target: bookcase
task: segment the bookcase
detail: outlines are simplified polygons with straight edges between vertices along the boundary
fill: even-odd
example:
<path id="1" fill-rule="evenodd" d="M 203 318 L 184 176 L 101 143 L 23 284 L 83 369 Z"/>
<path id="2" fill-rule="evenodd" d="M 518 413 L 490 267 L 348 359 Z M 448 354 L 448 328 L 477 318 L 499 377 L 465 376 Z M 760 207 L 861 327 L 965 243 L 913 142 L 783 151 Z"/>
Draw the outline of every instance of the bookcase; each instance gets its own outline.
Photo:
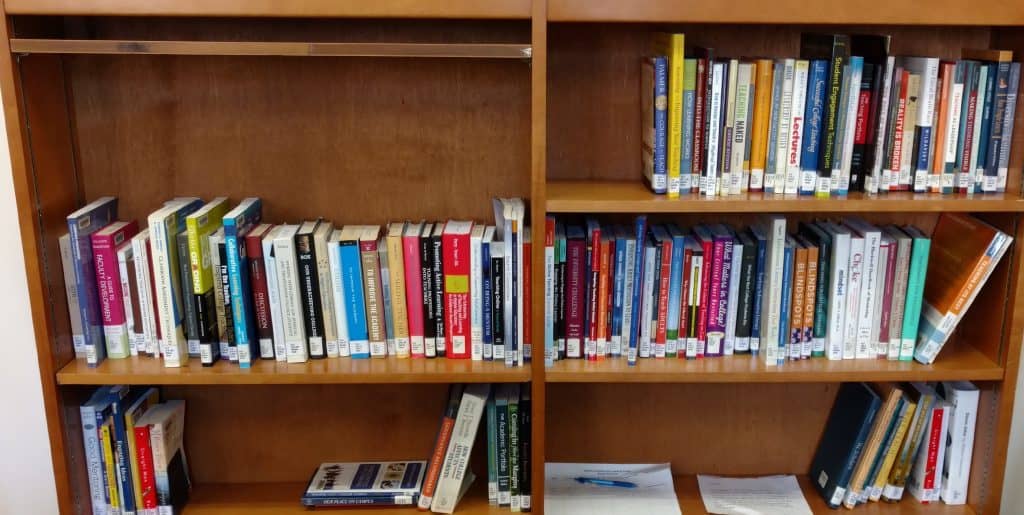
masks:
<path id="1" fill-rule="evenodd" d="M 973 2 L 889 0 L 813 4 L 788 0 L 636 0 L 378 0 L 374 2 L 215 0 L 5 0 L 0 75 L 60 512 L 85 513 L 90 510 L 77 408 L 96 384 L 154 384 L 188 403 L 186 442 L 195 487 L 186 514 L 299 513 L 302 485 L 317 464 L 324 460 L 404 459 L 428 456 L 445 399 L 446 382 L 529 382 L 533 397 L 532 471 L 535 512 L 542 513 L 544 461 L 671 462 L 683 513 L 703 513 L 694 474 L 797 473 L 814 512 L 827 511 L 805 476 L 840 381 L 961 380 L 975 381 L 983 391 L 968 506 L 872 503 L 863 513 L 998 513 L 1024 325 L 1022 270 L 1024 130 L 1015 132 L 1008 193 L 972 198 L 906 194 L 826 200 L 752 194 L 737 197 L 668 199 L 650 194 L 640 181 L 638 65 L 654 29 L 669 28 L 727 55 L 796 56 L 800 32 L 814 29 L 893 34 L 893 53 L 957 57 L 964 46 L 1024 50 L 1024 4 L 987 0 Z M 748 222 L 764 213 L 783 213 L 796 220 L 858 212 L 871 221 L 913 223 L 928 231 L 942 211 L 971 212 L 1018 239 L 934 365 L 881 361 L 810 361 L 769 368 L 748 357 L 646 361 L 628 368 L 624 361 L 561 361 L 547 369 L 540 357 L 523 369 L 497 363 L 445 360 L 323 360 L 291 365 L 260 361 L 249 371 L 226 365 L 171 369 L 152 359 L 108 360 L 95 369 L 73 358 L 57 241 L 69 212 L 99 195 L 118 195 L 122 217 L 141 218 L 170 196 L 262 196 L 267 219 L 275 222 L 323 216 L 339 224 L 456 217 L 490 221 L 491 196 L 524 196 L 535 227 L 547 214 L 604 213 L 612 217 L 648 212 L 655 220 Z M 457 513 L 494 513 L 479 479 Z M 533 291 L 543 292 L 543 269 L 534 266 Z M 533 320 L 543 320 L 543 302 L 533 303 Z M 534 323 L 533 342 L 543 342 L 543 325 Z M 534 245 L 533 263 L 543 262 L 543 245 Z"/>

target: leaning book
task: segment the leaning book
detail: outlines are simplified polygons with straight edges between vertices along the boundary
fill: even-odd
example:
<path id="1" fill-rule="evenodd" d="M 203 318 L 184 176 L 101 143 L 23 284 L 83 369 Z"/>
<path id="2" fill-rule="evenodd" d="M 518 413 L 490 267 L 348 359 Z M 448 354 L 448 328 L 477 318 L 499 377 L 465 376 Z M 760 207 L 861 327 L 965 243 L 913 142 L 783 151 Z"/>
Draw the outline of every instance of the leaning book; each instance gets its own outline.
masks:
<path id="1" fill-rule="evenodd" d="M 426 461 L 393 462 L 349 463 L 324 463 L 319 466 L 313 475 L 302 497 L 302 504 L 309 507 L 326 506 L 414 506 L 418 499 L 425 473 Z"/>

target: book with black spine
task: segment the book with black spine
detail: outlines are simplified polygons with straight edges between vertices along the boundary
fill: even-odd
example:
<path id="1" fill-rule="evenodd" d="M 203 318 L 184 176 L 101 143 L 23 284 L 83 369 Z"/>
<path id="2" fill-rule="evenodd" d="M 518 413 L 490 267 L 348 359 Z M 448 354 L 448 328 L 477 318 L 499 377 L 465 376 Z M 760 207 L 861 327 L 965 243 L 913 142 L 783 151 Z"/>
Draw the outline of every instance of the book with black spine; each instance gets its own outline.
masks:
<path id="1" fill-rule="evenodd" d="M 437 348 L 436 344 L 437 326 L 434 292 L 437 287 L 434 281 L 433 264 L 435 259 L 431 237 L 434 227 L 434 223 L 425 223 L 419 236 L 420 254 L 421 260 L 420 262 L 424 335 L 424 352 L 426 358 L 433 358 L 437 356 Z"/>
<path id="2" fill-rule="evenodd" d="M 302 306 L 302 312 L 310 358 L 315 359 L 321 359 L 326 357 L 326 351 L 324 343 L 324 334 L 323 315 L 319 283 L 314 235 L 320 221 L 307 221 L 302 224 L 295 236 L 295 248 L 298 267 L 299 289 Z"/>
<path id="3" fill-rule="evenodd" d="M 833 178 L 832 171 L 835 167 L 834 161 L 843 136 L 838 132 L 839 111 L 842 105 L 840 95 L 846 66 L 850 56 L 850 37 L 842 34 L 817 34 L 805 33 L 801 35 L 800 54 L 801 59 L 828 59 L 829 63 L 825 107 L 822 119 L 822 135 L 818 166 L 818 183 L 815 190 L 815 196 L 826 197 L 831 196 Z"/>
<path id="4" fill-rule="evenodd" d="M 436 353 L 437 357 L 446 357 L 445 315 L 443 283 L 444 279 L 443 266 L 442 236 L 444 229 L 444 222 L 434 224 L 434 230 L 431 235 L 433 286 L 433 302 L 434 312 Z M 497 354 L 493 358 L 498 359 Z"/>

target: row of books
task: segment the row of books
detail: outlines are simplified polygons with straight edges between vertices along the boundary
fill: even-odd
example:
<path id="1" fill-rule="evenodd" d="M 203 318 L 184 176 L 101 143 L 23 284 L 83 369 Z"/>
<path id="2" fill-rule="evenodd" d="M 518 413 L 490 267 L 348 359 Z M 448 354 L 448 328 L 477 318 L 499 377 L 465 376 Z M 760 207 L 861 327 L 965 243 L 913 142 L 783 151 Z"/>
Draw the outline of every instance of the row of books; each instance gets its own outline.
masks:
<path id="1" fill-rule="evenodd" d="M 746 229 L 721 224 L 698 224 L 687 230 L 673 224 L 648 224 L 646 216 L 638 216 L 632 228 L 586 219 L 584 224 L 564 223 L 549 216 L 546 225 L 548 304 L 546 314 L 551 359 L 576 358 L 594 360 L 625 355 L 631 365 L 639 358 L 698 358 L 747 353 L 758 355 L 769 365 L 822 356 L 832 359 L 889 359 L 932 363 L 1013 239 L 970 215 L 942 214 L 931 237 L 914 226 L 875 226 L 856 216 L 834 221 L 801 222 L 790 232 L 783 216 L 771 216 Z"/>
<path id="2" fill-rule="evenodd" d="M 494 198 L 495 226 L 468 221 L 396 222 L 385 225 L 335 225 L 323 219 L 275 226 L 262 220 L 262 204 L 259 198 L 246 198 L 231 210 L 226 196 L 205 203 L 194 197 L 173 199 L 147 217 L 148 227 L 141 230 L 137 221 L 117 221 L 117 198 L 103 197 L 68 216 L 69 233 L 59 238 L 76 356 L 84 356 L 91 367 L 105 359 L 138 355 L 162 356 L 166 367 L 178 367 L 197 357 L 206 367 L 227 359 L 246 369 L 255 358 L 298 363 L 325 357 L 449 358 L 504 361 L 508 366 L 521 366 L 531 358 L 529 281 L 530 229 L 524 225 L 525 209 L 522 199 Z"/>
<path id="3" fill-rule="evenodd" d="M 906 491 L 922 503 L 942 501 L 947 504 L 961 505 L 966 503 L 979 401 L 979 390 L 974 384 L 962 382 L 885 384 L 842 383 L 811 466 L 811 480 L 830 506 L 853 508 L 860 504 L 877 501 L 899 502 Z"/>
<path id="4" fill-rule="evenodd" d="M 696 47 L 687 53 L 683 34 L 658 33 L 654 38 L 653 56 L 643 59 L 641 82 L 642 116 L 642 168 L 653 191 L 673 197 L 686 193 L 714 196 L 754 191 L 827 197 L 855 191 L 874 193 L 901 191 L 972 194 L 1003 192 L 1006 186 L 1021 68 L 1009 51 L 964 49 L 960 60 L 890 55 L 890 35 L 802 34 L 799 58 L 762 59 L 721 57 L 711 48 Z"/>
<path id="5" fill-rule="evenodd" d="M 160 401 L 160 392 L 156 387 L 100 386 L 80 408 L 81 423 L 92 512 L 99 515 L 178 513 L 187 501 L 191 486 L 184 446 L 185 404 L 182 400 Z"/>

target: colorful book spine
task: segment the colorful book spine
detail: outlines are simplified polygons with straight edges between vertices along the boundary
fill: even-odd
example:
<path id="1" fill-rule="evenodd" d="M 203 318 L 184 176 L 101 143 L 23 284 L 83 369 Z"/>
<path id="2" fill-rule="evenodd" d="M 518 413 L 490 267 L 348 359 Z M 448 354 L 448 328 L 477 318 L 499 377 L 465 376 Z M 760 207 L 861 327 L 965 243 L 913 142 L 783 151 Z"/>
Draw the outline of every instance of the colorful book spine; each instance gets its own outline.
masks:
<path id="1" fill-rule="evenodd" d="M 445 319 L 445 331 L 448 339 L 445 357 L 452 359 L 469 359 L 471 338 L 470 314 L 471 236 L 474 223 L 466 221 L 448 221 L 445 225 L 443 240 L 443 248 Z"/>
<path id="2" fill-rule="evenodd" d="M 813 195 L 816 187 L 817 171 L 822 134 L 823 115 L 825 110 L 826 92 L 828 73 L 828 61 L 820 59 L 810 61 L 807 82 L 805 108 L 803 118 L 804 123 L 803 134 L 800 151 L 800 172 L 799 195 Z"/>
<path id="3" fill-rule="evenodd" d="M 197 327 L 199 334 L 199 360 L 205 365 L 212 365 L 216 360 L 213 349 L 218 346 L 218 323 L 214 285 L 215 281 L 209 237 L 214 232 L 222 226 L 222 219 L 228 208 L 228 199 L 224 197 L 217 197 L 186 217 L 186 227 L 193 294 L 191 300 L 197 315 Z"/>
<path id="4" fill-rule="evenodd" d="M 786 141 L 786 171 L 784 189 L 785 194 L 798 194 L 802 177 L 801 162 L 805 117 L 805 108 L 808 88 L 809 70 L 809 61 L 802 59 L 794 61 L 793 83 L 791 95 L 790 116 Z"/>
<path id="5" fill-rule="evenodd" d="M 75 280 L 75 263 L 72 254 L 70 232 L 58 238 L 59 243 L 64 283 L 70 323 L 72 343 L 76 358 L 85 358 L 85 340 L 80 313 L 80 305 Z"/>
<path id="6" fill-rule="evenodd" d="M 1009 161 L 1012 142 L 1017 101 L 1020 85 L 1020 63 L 1010 63 L 1007 92 L 1004 112 L 1002 117 L 1003 121 L 1002 132 L 997 156 L 992 156 L 997 158 L 995 165 L 997 172 L 996 192 L 1005 192 L 1009 167 Z"/>
<path id="7" fill-rule="evenodd" d="M 274 226 L 267 224 L 261 224 L 250 231 L 244 238 L 253 298 L 254 319 L 258 341 L 258 350 L 260 359 L 275 359 L 274 332 L 269 295 L 269 287 L 267 263 L 263 251 L 263 239 Z M 204 339 L 201 332 L 200 340 Z"/>
<path id="8" fill-rule="evenodd" d="M 481 265 L 480 269 L 481 277 L 481 305 L 482 347 L 482 360 L 493 360 L 493 331 L 492 318 L 493 286 L 491 278 L 491 261 L 490 248 L 494 234 L 494 227 L 490 226 L 485 229 L 481 244 Z M 545 303 L 550 299 L 545 298 Z"/>
<path id="9" fill-rule="evenodd" d="M 544 299 L 545 303 L 544 314 L 544 320 L 545 366 L 552 366 L 554 361 L 557 357 L 557 350 L 555 346 L 555 313 L 556 283 L 555 244 L 556 222 L 553 215 L 545 218 L 544 247 L 544 274 L 545 278 L 544 285 Z"/>
<path id="10" fill-rule="evenodd" d="M 361 226 L 347 225 L 342 230 L 339 240 L 339 261 L 341 269 L 342 286 L 345 295 L 344 304 L 351 358 L 356 359 L 366 359 L 370 357 L 370 349 L 368 329 L 360 243 L 363 228 Z"/>
<path id="11" fill-rule="evenodd" d="M 773 90 L 773 62 L 769 59 L 760 59 L 755 61 L 751 133 L 750 176 L 749 190 L 755 192 L 764 190 L 764 178 L 766 163 L 766 147 L 768 143 L 768 131 L 771 114 L 771 98 Z"/>
<path id="12" fill-rule="evenodd" d="M 654 50 L 657 54 L 664 56 L 666 69 L 665 92 L 667 113 L 665 134 L 667 138 L 665 149 L 665 157 L 667 161 L 665 168 L 667 174 L 666 193 L 671 197 L 678 197 L 680 186 L 680 167 L 682 152 L 683 102 L 685 66 L 684 59 L 684 33 L 659 33 L 655 35 Z"/>
<path id="13" fill-rule="evenodd" d="M 637 217 L 634 223 L 635 249 L 633 254 L 634 258 L 632 269 L 633 282 L 632 286 L 631 301 L 634 311 L 638 311 L 641 301 L 642 282 L 638 279 L 644 275 L 644 245 L 647 223 L 646 217 L 641 215 Z M 639 339 L 640 318 L 634 312 L 629 325 L 627 361 L 631 366 L 636 363 Z"/>
<path id="14" fill-rule="evenodd" d="M 700 126 L 695 124 L 695 116 L 697 97 L 697 59 L 688 58 L 684 60 L 683 70 L 682 99 L 682 123 L 680 147 L 679 178 L 679 193 L 690 193 L 695 184 L 694 179 L 699 180 L 699 170 L 695 165 L 694 153 L 695 127 L 699 130 Z"/>
<path id="15" fill-rule="evenodd" d="M 148 217 L 152 247 L 151 251 L 156 287 L 157 311 L 161 334 L 161 351 L 164 356 L 164 366 L 172 368 L 185 366 L 189 358 L 183 324 L 184 315 L 177 247 L 177 235 L 185 230 L 185 217 L 201 207 L 199 199 L 187 198 L 173 201 Z"/>
<path id="16" fill-rule="evenodd" d="M 667 60 L 664 56 L 650 57 L 644 59 L 641 86 L 644 117 L 642 160 L 644 175 L 654 193 L 664 194 L 668 192 L 667 159 L 667 131 L 668 115 L 667 111 L 668 95 L 668 67 Z"/>
<path id="17" fill-rule="evenodd" d="M 701 178 L 705 170 L 706 153 L 704 148 L 707 142 L 706 134 L 707 124 L 707 105 L 708 97 L 710 64 L 707 58 L 697 58 L 695 62 L 696 70 L 696 77 L 695 98 L 693 114 L 693 120 L 692 171 L 691 187 L 690 193 L 697 194 L 701 193 Z"/>
<path id="18" fill-rule="evenodd" d="M 924 289 L 931 243 L 930 239 L 914 227 L 903 227 L 904 231 L 912 238 L 911 249 L 910 266 L 907 281 L 905 306 L 902 326 L 903 326 L 899 356 L 899 361 L 913 361 L 914 349 L 917 340 L 923 302 Z"/>
<path id="19" fill-rule="evenodd" d="M 101 318 L 93 258 L 91 235 L 113 221 L 117 215 L 117 199 L 113 197 L 103 197 L 68 215 L 67 220 L 70 237 L 71 254 L 74 265 L 75 286 L 79 303 L 79 311 L 71 316 L 77 316 L 82 329 L 84 353 L 89 366 L 96 366 L 106 358 L 106 348 L 103 338 L 103 326 Z"/>
<path id="20" fill-rule="evenodd" d="M 669 296 L 667 308 L 666 345 L 666 357 L 675 357 L 680 347 L 680 322 L 682 310 L 682 303 L 684 291 L 683 282 L 685 235 L 678 226 L 672 224 L 667 227 L 672 240 L 671 251 L 671 268 L 669 282 Z"/>
<path id="21" fill-rule="evenodd" d="M 790 335 L 789 330 L 792 317 L 792 292 L 793 288 L 795 251 L 794 244 L 791 238 L 786 238 L 783 255 L 779 325 L 777 347 L 777 365 L 783 364 L 787 359 L 790 346 Z"/>
<path id="22" fill-rule="evenodd" d="M 194 302 L 194 294 L 191 277 L 192 273 L 188 258 L 189 252 L 188 237 L 186 231 L 181 231 L 175 238 L 177 247 L 179 272 L 180 289 L 184 311 L 183 324 L 185 333 L 187 350 L 190 358 L 198 358 L 200 349 L 198 322 L 198 316 Z"/>
<path id="23" fill-rule="evenodd" d="M 223 220 L 225 244 L 227 252 L 227 263 L 229 280 L 231 288 L 231 303 L 235 337 L 238 353 L 239 368 L 250 368 L 256 336 L 252 307 L 252 295 L 246 258 L 242 238 L 255 226 L 259 224 L 262 216 L 262 205 L 259 198 L 246 198 L 241 201 L 239 205 L 224 215 Z"/>
<path id="24" fill-rule="evenodd" d="M 338 357 L 351 357 L 351 351 L 346 310 L 346 300 L 340 254 L 340 241 L 343 229 L 334 229 L 327 241 L 326 249 L 329 266 L 330 290 L 336 326 L 337 352 Z M 265 251 L 264 258 L 267 262 L 267 270 L 273 270 L 272 265 L 273 256 Z M 272 312 L 275 305 L 275 295 L 272 291 L 277 286 L 271 286 L 269 295 Z M 278 328 L 279 322 L 274 322 L 275 342 L 277 341 Z M 268 280 L 268 287 L 273 281 Z M 268 274 L 268 279 L 274 274 Z M 279 362 L 284 358 L 278 357 Z"/>
<path id="25" fill-rule="evenodd" d="M 100 319 L 102 323 L 107 356 L 111 358 L 125 358 L 130 356 L 128 328 L 126 324 L 126 307 L 130 310 L 130 304 L 125 304 L 121 285 L 117 253 L 118 248 L 124 245 L 130 246 L 130 238 L 137 232 L 138 226 L 136 222 L 116 222 L 91 236 L 94 268 L 100 308 Z"/>
<path id="26" fill-rule="evenodd" d="M 420 237 L 423 227 L 423 222 L 416 224 L 409 224 L 405 229 L 402 236 L 402 253 L 403 259 L 406 306 L 408 321 L 410 345 L 410 353 L 413 358 L 425 358 L 423 291 L 423 282 Z"/>

